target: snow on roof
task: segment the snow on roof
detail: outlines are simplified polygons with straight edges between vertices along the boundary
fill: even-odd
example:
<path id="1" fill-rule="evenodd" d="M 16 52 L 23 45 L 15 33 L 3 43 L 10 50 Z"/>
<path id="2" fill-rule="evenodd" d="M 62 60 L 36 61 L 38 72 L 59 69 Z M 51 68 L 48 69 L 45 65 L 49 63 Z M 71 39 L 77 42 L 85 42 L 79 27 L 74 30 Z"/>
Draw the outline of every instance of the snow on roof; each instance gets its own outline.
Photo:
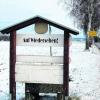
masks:
<path id="1" fill-rule="evenodd" d="M 79 34 L 79 32 L 70 28 L 65 26 L 58 23 L 45 18 L 40 16 L 36 16 L 32 18 L 31 18 L 16 24 L 8 27 L 0 30 L 1 33 L 6 34 L 7 34 L 15 30 L 15 31 L 30 25 L 36 23 L 36 22 L 40 22 L 41 21 L 51 25 L 65 31 L 68 33 L 71 33 L 75 35 Z"/>

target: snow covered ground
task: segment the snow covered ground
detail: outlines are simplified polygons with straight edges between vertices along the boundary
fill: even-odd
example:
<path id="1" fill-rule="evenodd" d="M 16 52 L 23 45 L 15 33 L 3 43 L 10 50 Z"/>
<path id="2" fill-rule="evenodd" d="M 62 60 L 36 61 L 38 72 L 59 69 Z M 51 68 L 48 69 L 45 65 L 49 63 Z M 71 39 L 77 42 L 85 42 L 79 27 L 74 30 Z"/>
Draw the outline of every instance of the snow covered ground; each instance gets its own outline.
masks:
<path id="1" fill-rule="evenodd" d="M 70 64 L 70 76 L 71 76 L 73 81 L 71 82 L 70 83 L 70 95 L 75 95 L 80 96 L 82 100 L 100 100 L 100 81 L 99 83 L 100 77 L 100 53 L 98 49 L 94 46 L 93 45 L 91 49 L 90 47 L 90 51 L 84 51 L 84 43 L 80 42 L 73 42 L 71 47 L 70 50 L 71 63 Z"/>
<path id="2" fill-rule="evenodd" d="M 78 96 L 82 99 L 80 100 L 100 100 L 100 67 L 100 53 L 98 49 L 94 46 L 93 45 L 91 49 L 90 47 L 90 51 L 84 51 L 84 42 L 82 42 L 72 41 L 72 43 L 70 47 L 70 56 L 71 60 L 70 65 L 70 76 L 72 79 L 73 80 L 69 83 L 70 87 L 70 95 L 73 96 Z M 9 100 L 10 95 L 9 94 L 9 42 L 5 42 L 1 41 L 0 44 L 0 100 Z M 21 84 L 17 83 L 17 100 L 19 100 L 19 97 L 22 97 L 24 93 L 24 84 Z"/>

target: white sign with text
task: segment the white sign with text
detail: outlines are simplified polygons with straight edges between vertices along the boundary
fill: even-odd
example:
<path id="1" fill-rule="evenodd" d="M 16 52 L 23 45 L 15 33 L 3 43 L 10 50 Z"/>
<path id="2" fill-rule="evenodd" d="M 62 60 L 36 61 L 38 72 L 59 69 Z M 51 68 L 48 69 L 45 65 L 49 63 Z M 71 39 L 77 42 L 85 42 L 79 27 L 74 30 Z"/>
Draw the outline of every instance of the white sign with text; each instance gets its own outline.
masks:
<path id="1" fill-rule="evenodd" d="M 17 34 L 16 41 L 17 46 L 63 46 L 64 35 L 62 34 L 44 34 L 46 35 L 42 34 Z"/>
<path id="2" fill-rule="evenodd" d="M 49 56 L 43 55 L 42 55 L 39 53 L 37 54 L 39 55 L 34 54 L 28 55 L 27 53 L 23 54 L 24 50 L 20 52 L 22 52 L 23 53 L 18 55 L 16 52 L 16 57 L 15 72 L 15 76 L 16 82 L 33 83 L 38 83 L 59 84 L 63 84 L 63 56 L 55 56 L 47 55 Z M 51 47 L 58 47 L 62 48 L 64 43 L 64 35 L 62 34 L 31 34 L 17 34 L 16 39 L 16 46 L 19 47 L 26 47 L 25 51 L 29 50 L 29 48 L 34 47 L 34 48 L 39 47 L 46 47 L 44 48 Z M 38 50 L 34 52 L 39 52 L 39 50 L 41 51 L 42 49 L 38 49 Z M 51 51 L 48 52 L 52 52 L 52 49 Z M 30 51 L 29 51 L 30 53 L 32 52 Z M 16 50 L 17 52 L 17 49 Z"/>

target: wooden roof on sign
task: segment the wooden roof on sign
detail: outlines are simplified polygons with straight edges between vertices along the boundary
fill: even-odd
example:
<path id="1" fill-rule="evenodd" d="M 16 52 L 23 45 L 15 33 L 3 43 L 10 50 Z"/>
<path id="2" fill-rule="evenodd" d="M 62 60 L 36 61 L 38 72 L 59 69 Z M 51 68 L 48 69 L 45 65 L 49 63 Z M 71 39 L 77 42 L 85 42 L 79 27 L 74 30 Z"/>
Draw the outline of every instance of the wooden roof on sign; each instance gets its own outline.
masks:
<path id="1" fill-rule="evenodd" d="M 40 16 L 36 16 L 32 18 L 31 18 L 16 24 L 8 27 L 1 30 L 0 31 L 1 33 L 6 34 L 10 33 L 10 32 L 18 30 L 33 24 L 37 22 L 44 22 L 55 27 L 56 27 L 69 33 L 71 33 L 75 35 L 79 34 L 79 32 L 75 30 L 72 29 L 60 24 L 45 18 Z"/>

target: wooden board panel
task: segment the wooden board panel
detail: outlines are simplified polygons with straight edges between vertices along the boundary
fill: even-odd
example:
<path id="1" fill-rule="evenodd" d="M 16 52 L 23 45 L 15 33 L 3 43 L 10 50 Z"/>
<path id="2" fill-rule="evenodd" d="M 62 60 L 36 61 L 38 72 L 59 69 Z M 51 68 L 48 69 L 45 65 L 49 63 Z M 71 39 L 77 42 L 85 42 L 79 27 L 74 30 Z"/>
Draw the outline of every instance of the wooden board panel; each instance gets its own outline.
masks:
<path id="1" fill-rule="evenodd" d="M 63 64 L 63 57 L 61 56 L 57 57 L 59 56 L 52 56 L 54 57 L 48 56 L 27 56 L 20 55 L 16 56 L 16 62 L 20 62 L 33 63 L 50 63 L 59 64 Z"/>
<path id="2" fill-rule="evenodd" d="M 38 46 L 40 47 L 26 46 L 17 46 L 16 49 L 16 55 L 34 55 L 38 56 L 36 55 L 45 56 L 50 56 L 52 52 L 52 56 L 63 56 L 63 51 L 64 51 L 63 47 L 52 47 L 50 52 L 50 47 L 42 47 Z"/>
<path id="3" fill-rule="evenodd" d="M 17 46 L 63 46 L 64 35 L 62 34 L 55 34 L 49 35 L 51 34 L 44 34 L 46 35 L 42 34 L 35 35 L 33 34 L 17 34 L 16 42 Z"/>
<path id="4" fill-rule="evenodd" d="M 41 83 L 56 84 L 63 84 L 63 66 L 59 66 L 61 65 L 57 66 L 55 65 L 54 67 L 53 65 L 51 66 L 47 65 L 43 66 L 30 64 L 16 63 L 16 72 L 15 70 L 16 74 L 15 75 L 16 81 L 20 82 L 31 83 Z"/>

